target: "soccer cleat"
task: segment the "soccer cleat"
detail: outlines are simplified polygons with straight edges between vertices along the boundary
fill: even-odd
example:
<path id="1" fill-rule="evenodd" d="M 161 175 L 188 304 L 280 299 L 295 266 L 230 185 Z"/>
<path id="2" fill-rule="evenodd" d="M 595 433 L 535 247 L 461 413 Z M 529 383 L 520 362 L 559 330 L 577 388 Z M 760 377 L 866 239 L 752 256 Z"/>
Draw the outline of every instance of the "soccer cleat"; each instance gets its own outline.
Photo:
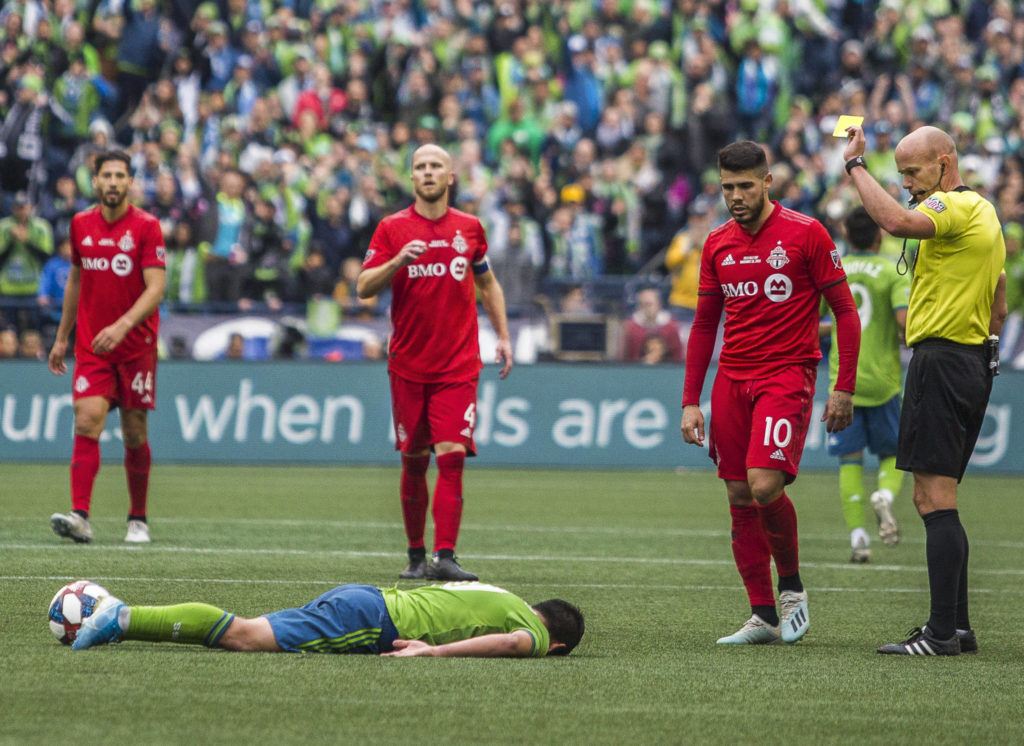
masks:
<path id="1" fill-rule="evenodd" d="M 973 629 L 957 629 L 956 632 L 960 645 L 960 652 L 964 654 L 978 654 L 978 646 L 977 639 Z"/>
<path id="2" fill-rule="evenodd" d="M 880 491 L 876 491 L 871 496 L 870 501 L 878 519 L 879 529 L 879 535 L 885 545 L 889 547 L 895 546 L 899 541 L 899 529 L 898 524 L 893 514 L 891 501 Z"/>
<path id="3" fill-rule="evenodd" d="M 120 611 L 127 606 L 119 599 L 112 596 L 106 596 L 96 607 L 93 613 L 83 621 L 72 646 L 72 650 L 83 650 L 96 645 L 119 642 L 124 631 L 119 622 Z"/>
<path id="4" fill-rule="evenodd" d="M 127 523 L 127 532 L 124 540 L 128 543 L 149 543 L 151 540 L 147 522 L 130 518 Z"/>
<path id="5" fill-rule="evenodd" d="M 780 642 L 779 627 L 770 625 L 755 614 L 738 630 L 731 635 L 717 639 L 717 644 L 745 644 L 756 645 L 775 644 Z"/>
<path id="6" fill-rule="evenodd" d="M 406 568 L 399 574 L 399 578 L 404 579 L 425 579 L 427 570 L 427 561 L 425 556 L 415 559 L 411 559 Z"/>
<path id="7" fill-rule="evenodd" d="M 852 548 L 850 562 L 855 564 L 868 563 L 871 557 L 871 553 L 866 535 L 862 534 Z"/>
<path id="8" fill-rule="evenodd" d="M 435 554 L 427 565 L 425 571 L 426 579 L 431 580 L 464 581 L 474 581 L 478 580 L 478 576 L 463 569 L 454 558 L 444 557 L 440 557 Z"/>
<path id="9" fill-rule="evenodd" d="M 892 643 L 884 645 L 878 648 L 877 652 L 881 654 L 900 655 L 935 656 L 945 656 L 958 655 L 962 652 L 958 633 L 946 640 L 940 640 L 932 637 L 926 626 L 912 629 L 908 634 L 908 639 L 900 643 Z"/>
<path id="10" fill-rule="evenodd" d="M 780 627 L 782 640 L 788 643 L 793 643 L 802 638 L 807 631 L 809 626 L 808 599 L 806 591 L 799 592 L 791 591 L 782 591 L 779 595 L 779 600 L 781 615 Z"/>
<path id="11" fill-rule="evenodd" d="M 70 538 L 77 543 L 90 543 L 94 537 L 88 519 L 74 512 L 68 514 L 56 513 L 51 516 L 50 523 L 55 534 L 61 537 Z"/>

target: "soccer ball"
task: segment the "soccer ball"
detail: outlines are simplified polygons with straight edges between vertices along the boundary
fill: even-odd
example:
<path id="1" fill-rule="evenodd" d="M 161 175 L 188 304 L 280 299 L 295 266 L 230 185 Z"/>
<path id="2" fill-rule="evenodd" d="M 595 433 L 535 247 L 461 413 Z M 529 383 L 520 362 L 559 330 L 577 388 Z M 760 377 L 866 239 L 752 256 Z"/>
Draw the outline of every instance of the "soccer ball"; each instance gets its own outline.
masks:
<path id="1" fill-rule="evenodd" d="M 48 617 L 50 630 L 63 645 L 72 645 L 83 621 L 92 614 L 102 599 L 110 595 L 106 589 L 92 581 L 79 580 L 62 587 L 53 598 L 49 607 Z"/>

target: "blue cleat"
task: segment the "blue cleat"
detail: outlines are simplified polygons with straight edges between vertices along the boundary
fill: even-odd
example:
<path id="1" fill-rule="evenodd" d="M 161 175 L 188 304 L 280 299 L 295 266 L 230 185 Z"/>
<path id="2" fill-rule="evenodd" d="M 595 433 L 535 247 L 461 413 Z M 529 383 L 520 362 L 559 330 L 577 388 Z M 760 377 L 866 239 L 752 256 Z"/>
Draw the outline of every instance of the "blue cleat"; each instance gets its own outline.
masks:
<path id="1" fill-rule="evenodd" d="M 83 650 L 96 645 L 119 642 L 124 631 L 119 624 L 119 613 L 121 609 L 126 608 L 126 604 L 116 597 L 108 596 L 99 603 L 93 613 L 83 621 L 72 646 L 72 650 Z"/>

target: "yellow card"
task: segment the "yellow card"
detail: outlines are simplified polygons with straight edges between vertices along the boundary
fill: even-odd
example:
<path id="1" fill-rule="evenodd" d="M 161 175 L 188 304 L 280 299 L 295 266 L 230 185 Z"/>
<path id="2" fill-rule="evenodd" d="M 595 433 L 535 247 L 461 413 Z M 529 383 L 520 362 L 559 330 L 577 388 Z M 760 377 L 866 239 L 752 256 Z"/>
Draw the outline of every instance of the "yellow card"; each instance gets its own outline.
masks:
<path id="1" fill-rule="evenodd" d="M 861 126 L 865 117 L 852 115 L 840 115 L 832 136 L 839 138 L 844 138 L 848 137 L 846 129 L 852 126 Z"/>

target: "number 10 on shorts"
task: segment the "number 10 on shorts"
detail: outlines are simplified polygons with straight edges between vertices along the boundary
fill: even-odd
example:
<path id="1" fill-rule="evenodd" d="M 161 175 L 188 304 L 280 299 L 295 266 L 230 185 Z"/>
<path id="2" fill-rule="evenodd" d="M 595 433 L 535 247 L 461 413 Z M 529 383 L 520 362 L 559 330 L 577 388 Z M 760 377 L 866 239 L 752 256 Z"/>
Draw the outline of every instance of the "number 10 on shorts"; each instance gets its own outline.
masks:
<path id="1" fill-rule="evenodd" d="M 786 418 L 780 418 L 766 417 L 763 444 L 765 447 L 773 445 L 778 448 L 785 448 L 790 442 L 792 438 L 792 427 L 790 421 Z"/>

